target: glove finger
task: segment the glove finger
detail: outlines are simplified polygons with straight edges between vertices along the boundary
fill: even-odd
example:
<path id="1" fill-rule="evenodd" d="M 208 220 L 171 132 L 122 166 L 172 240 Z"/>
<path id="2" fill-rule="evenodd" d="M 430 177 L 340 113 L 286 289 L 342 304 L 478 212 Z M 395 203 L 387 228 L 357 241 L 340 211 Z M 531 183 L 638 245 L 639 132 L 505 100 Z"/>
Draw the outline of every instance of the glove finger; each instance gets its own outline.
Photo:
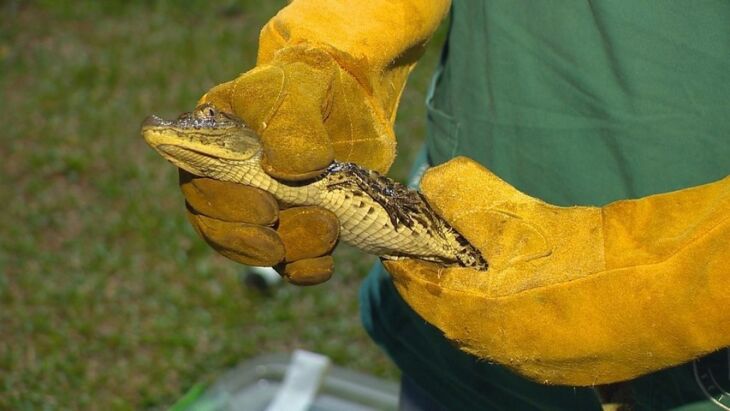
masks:
<path id="1" fill-rule="evenodd" d="M 323 122 L 330 98 L 330 88 L 335 69 L 335 65 L 331 58 L 320 50 L 309 49 L 305 47 L 295 47 L 280 55 L 272 65 L 258 67 L 236 79 L 231 96 L 233 111 L 248 122 L 260 134 L 263 147 L 262 167 L 272 176 L 288 180 L 302 180 L 319 175 L 334 159 L 334 151 Z"/>
<path id="2" fill-rule="evenodd" d="M 542 286 L 548 281 L 563 281 L 573 275 L 597 271 L 602 268 L 602 217 L 599 209 L 591 207 L 557 207 L 524 194 L 474 161 L 463 157 L 459 157 L 429 171 L 423 178 L 421 187 L 425 196 L 438 213 L 480 250 L 490 265 L 490 291 L 497 293 L 508 293 L 535 286 L 533 278 L 541 278 Z M 547 257 L 552 261 L 563 258 L 572 260 L 570 274 L 565 272 L 565 265 L 545 264 Z M 529 272 L 530 276 L 518 275 Z"/>
<path id="3" fill-rule="evenodd" d="M 285 262 L 292 262 L 303 259 L 318 257 L 331 253 L 337 241 L 339 233 L 339 222 L 333 213 L 320 207 L 296 207 L 280 211 L 279 223 L 277 231 L 285 246 Z"/>
<path id="4" fill-rule="evenodd" d="M 264 225 L 273 225 L 278 217 L 278 204 L 272 196 L 263 191 L 253 187 L 194 176 L 181 169 L 179 174 L 181 189 L 189 206 L 197 213 L 215 219 L 224 221 Z"/>
<path id="5" fill-rule="evenodd" d="M 230 81 L 218 85 L 214 87 L 201 97 L 198 102 L 198 105 L 205 103 L 210 103 L 220 110 L 229 113 L 234 113 L 231 103 L 231 98 L 232 90 L 235 84 L 235 81 Z"/>
<path id="6" fill-rule="evenodd" d="M 285 73 L 280 67 L 269 65 L 264 65 L 252 69 L 235 79 L 226 96 L 232 112 L 241 118 L 250 127 L 260 135 L 264 132 L 271 119 L 276 113 L 285 95 Z"/>
<path id="7" fill-rule="evenodd" d="M 465 210 L 476 208 L 493 208 L 503 203 L 535 203 L 535 199 L 521 192 L 495 175 L 478 163 L 466 157 L 457 157 L 444 164 L 430 169 L 424 174 L 420 184 L 421 191 L 428 199 L 430 204 L 448 221 L 463 215 Z"/>
<path id="8" fill-rule="evenodd" d="M 217 252 L 230 259 L 243 264 L 259 266 L 273 266 L 284 260 L 285 252 L 283 244 L 277 233 L 273 229 L 257 225 L 223 221 L 201 215 L 188 212 L 188 218 L 199 233 Z"/>
<path id="9" fill-rule="evenodd" d="M 519 191 L 476 162 L 465 157 L 458 157 L 442 165 L 429 169 L 421 180 L 420 189 L 434 210 L 454 227 L 485 255 L 493 269 L 517 259 L 543 255 L 549 252 L 545 237 L 534 227 L 517 216 L 520 208 L 533 207 L 543 203 Z M 516 243 L 511 245 L 505 243 L 506 239 L 515 239 Z M 494 241 L 495 235 L 499 235 L 499 241 Z"/>
<path id="10" fill-rule="evenodd" d="M 277 271 L 290 283 L 303 286 L 314 285 L 322 283 L 330 279 L 334 270 L 334 261 L 332 256 L 328 255 L 323 257 L 304 259 L 286 264 L 282 264 L 276 267 Z"/>

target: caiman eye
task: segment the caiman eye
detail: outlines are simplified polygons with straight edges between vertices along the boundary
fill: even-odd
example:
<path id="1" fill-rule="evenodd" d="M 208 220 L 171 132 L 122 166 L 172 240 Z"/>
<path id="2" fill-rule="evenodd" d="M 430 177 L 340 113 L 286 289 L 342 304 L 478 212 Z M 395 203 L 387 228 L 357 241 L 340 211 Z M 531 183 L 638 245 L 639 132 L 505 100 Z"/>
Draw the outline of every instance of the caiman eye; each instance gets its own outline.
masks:
<path id="1" fill-rule="evenodd" d="M 215 117 L 216 113 L 215 109 L 209 106 L 209 107 L 206 108 L 206 112 L 209 117 Z"/>

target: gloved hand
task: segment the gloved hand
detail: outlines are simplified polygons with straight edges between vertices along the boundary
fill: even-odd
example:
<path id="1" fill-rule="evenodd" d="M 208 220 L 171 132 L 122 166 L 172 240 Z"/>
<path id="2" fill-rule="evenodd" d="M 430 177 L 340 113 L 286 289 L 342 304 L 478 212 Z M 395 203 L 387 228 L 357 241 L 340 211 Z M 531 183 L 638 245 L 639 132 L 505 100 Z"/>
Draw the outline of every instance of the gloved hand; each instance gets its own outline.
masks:
<path id="1" fill-rule="evenodd" d="M 436 264 L 413 260 L 384 262 L 404 300 L 421 316 L 444 332 L 445 336 L 466 352 L 507 366 L 528 377 L 542 383 L 586 386 L 621 381 L 677 364 L 730 345 L 730 317 L 728 288 L 730 259 L 730 177 L 711 184 L 634 200 L 619 201 L 603 207 L 556 207 L 521 193 L 471 159 L 457 158 L 426 173 L 420 187 L 438 213 L 482 251 L 491 266 L 486 273 L 463 268 L 444 268 Z"/>
<path id="2" fill-rule="evenodd" d="M 218 109 L 237 115 L 260 134 L 263 148 L 262 166 L 271 175 L 280 179 L 297 181 L 318 176 L 334 159 L 355 163 L 380 172 L 386 172 L 394 159 L 396 142 L 393 127 L 398 102 L 407 77 L 429 38 L 448 9 L 449 1 L 423 2 L 413 0 L 356 2 L 346 4 L 332 0 L 298 0 L 286 7 L 263 28 L 260 38 L 257 67 L 235 79 L 211 89 L 200 101 L 214 104 Z M 181 170 L 181 187 L 186 199 L 189 219 L 198 232 L 222 255 L 244 264 L 268 266 L 275 265 L 288 280 L 297 284 L 314 284 L 328 280 L 333 270 L 332 250 L 338 238 L 339 223 L 332 213 L 318 207 L 294 207 L 283 210 L 271 196 L 253 188 L 191 176 Z"/>

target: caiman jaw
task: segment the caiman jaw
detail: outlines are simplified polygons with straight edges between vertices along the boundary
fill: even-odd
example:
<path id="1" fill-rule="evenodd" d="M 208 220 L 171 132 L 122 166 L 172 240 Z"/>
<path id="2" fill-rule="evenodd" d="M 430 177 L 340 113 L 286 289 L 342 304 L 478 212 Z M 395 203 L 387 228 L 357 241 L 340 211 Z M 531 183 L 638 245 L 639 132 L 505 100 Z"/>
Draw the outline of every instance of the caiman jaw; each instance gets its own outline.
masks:
<path id="1" fill-rule="evenodd" d="M 189 172 L 195 175 L 202 176 L 213 177 L 224 170 L 226 167 L 225 161 L 202 153 L 179 146 L 170 144 L 160 144 L 154 148 L 166 159 L 176 166 Z"/>

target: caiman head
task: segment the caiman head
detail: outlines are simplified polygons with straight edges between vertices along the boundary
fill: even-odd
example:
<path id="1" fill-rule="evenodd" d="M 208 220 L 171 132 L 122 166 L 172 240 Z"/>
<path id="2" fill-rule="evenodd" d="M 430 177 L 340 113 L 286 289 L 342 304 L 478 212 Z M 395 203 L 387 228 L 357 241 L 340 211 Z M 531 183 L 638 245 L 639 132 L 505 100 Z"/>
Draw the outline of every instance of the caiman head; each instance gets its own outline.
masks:
<path id="1" fill-rule="evenodd" d="M 230 114 L 225 113 L 210 104 L 204 104 L 197 107 L 191 112 L 182 114 L 175 120 L 169 121 L 153 115 L 145 119 L 141 127 L 141 133 L 147 143 L 173 164 L 195 175 L 218 178 L 233 166 L 258 161 L 261 148 L 257 135 L 240 120 Z"/>

